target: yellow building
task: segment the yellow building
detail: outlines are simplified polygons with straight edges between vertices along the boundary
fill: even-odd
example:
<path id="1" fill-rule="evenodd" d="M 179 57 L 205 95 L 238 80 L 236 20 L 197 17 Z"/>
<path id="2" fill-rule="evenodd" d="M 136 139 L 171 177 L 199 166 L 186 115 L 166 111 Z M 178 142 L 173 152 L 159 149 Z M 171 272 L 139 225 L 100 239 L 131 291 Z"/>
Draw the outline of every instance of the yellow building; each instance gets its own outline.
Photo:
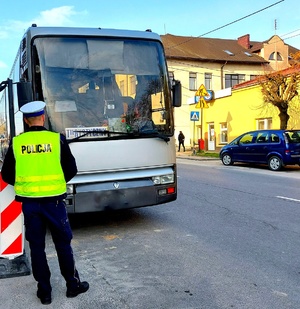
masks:
<path id="1" fill-rule="evenodd" d="M 204 131 L 202 137 L 204 141 L 204 150 L 219 151 L 221 147 L 225 145 L 241 134 L 248 131 L 260 129 L 280 128 L 279 110 L 272 105 L 263 103 L 263 99 L 261 90 L 261 86 L 257 83 L 251 83 L 246 83 L 235 86 L 234 89 L 217 93 L 218 98 L 208 103 L 209 108 L 198 109 L 195 103 L 190 105 L 190 113 L 199 112 L 199 121 L 195 121 L 190 124 L 190 131 L 201 130 L 201 123 Z M 300 102 L 299 97 L 295 97 L 290 105 L 289 112 L 290 118 L 288 124 L 288 129 L 300 129 L 300 123 L 299 110 Z"/>

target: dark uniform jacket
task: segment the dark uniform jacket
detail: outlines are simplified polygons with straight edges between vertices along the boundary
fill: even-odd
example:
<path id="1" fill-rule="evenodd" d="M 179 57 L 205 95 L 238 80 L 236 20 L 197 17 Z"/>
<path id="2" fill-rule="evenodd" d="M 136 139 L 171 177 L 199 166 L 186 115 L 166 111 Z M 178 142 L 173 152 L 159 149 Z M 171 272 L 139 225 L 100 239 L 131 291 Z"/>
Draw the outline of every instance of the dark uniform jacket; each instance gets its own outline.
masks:
<path id="1" fill-rule="evenodd" d="M 61 146 L 61 164 L 65 179 L 66 183 L 70 180 L 76 175 L 77 171 L 77 167 L 75 159 L 71 152 L 71 151 L 64 135 L 60 134 Z M 11 142 L 3 162 L 3 165 L 1 171 L 2 179 L 7 183 L 14 186 L 15 180 L 15 163 L 16 163 L 13 150 L 12 143 Z M 59 196 L 52 197 L 38 198 L 31 198 L 16 196 L 16 200 L 21 202 L 25 200 L 32 199 L 39 202 L 64 199 L 66 197 L 66 193 Z M 44 126 L 31 126 L 28 131 L 38 131 L 47 130 Z"/>
<path id="2" fill-rule="evenodd" d="M 183 133 L 179 133 L 178 137 L 178 141 L 181 142 L 183 142 L 185 138 L 184 134 Z"/>

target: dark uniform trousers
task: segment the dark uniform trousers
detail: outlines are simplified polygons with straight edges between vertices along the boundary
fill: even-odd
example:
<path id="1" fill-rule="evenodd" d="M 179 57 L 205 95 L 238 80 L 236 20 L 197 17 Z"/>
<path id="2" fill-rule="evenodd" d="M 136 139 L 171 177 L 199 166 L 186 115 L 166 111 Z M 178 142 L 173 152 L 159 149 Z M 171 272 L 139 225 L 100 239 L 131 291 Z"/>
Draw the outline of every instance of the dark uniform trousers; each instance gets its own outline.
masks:
<path id="1" fill-rule="evenodd" d="M 38 290 L 44 294 L 51 292 L 50 276 L 51 275 L 47 260 L 45 249 L 45 242 L 47 227 L 49 228 L 57 252 L 60 269 L 62 275 L 66 281 L 67 288 L 76 288 L 80 282 L 79 276 L 76 269 L 71 245 L 72 233 L 66 210 L 65 202 L 63 201 L 41 203 L 30 200 L 28 201 L 24 201 L 22 204 L 22 210 L 24 215 L 25 229 L 25 235 L 26 239 L 29 243 L 31 254 L 31 260 L 33 276 L 38 283 Z"/>

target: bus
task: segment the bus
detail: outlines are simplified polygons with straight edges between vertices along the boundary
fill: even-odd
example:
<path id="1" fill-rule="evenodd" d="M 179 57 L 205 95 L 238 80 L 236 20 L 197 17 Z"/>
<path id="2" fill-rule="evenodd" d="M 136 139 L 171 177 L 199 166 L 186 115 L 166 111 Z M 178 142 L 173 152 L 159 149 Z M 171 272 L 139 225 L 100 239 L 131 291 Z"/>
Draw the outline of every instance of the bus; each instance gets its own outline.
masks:
<path id="1" fill-rule="evenodd" d="M 67 185 L 66 205 L 69 213 L 95 212 L 99 211 L 125 209 L 163 204 L 177 199 L 176 151 L 174 133 L 174 108 L 181 106 L 181 83 L 170 77 L 160 36 L 150 30 L 142 31 L 93 28 L 51 27 L 39 27 L 33 24 L 25 33 L 21 41 L 18 53 L 9 78 L 0 84 L 0 88 L 3 92 L 0 103 L 0 130 L 1 142 L 0 157 L 3 158 L 11 138 L 27 130 L 19 107 L 28 102 L 37 100 L 46 102 L 46 116 L 45 127 L 52 131 L 64 133 L 77 163 L 78 173 Z"/>

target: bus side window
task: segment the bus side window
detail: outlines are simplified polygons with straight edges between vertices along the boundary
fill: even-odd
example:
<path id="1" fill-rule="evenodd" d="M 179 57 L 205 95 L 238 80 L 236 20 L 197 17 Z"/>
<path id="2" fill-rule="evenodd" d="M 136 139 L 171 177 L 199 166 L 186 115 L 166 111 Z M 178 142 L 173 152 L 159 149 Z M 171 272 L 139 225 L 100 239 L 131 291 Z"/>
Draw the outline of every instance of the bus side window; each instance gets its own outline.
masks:
<path id="1" fill-rule="evenodd" d="M 37 53 L 36 47 L 34 44 L 33 49 L 33 61 L 35 70 L 34 71 L 34 84 L 36 85 L 35 90 L 36 95 L 35 98 L 36 100 L 40 100 L 44 101 L 43 93 L 42 88 L 41 77 L 40 64 L 39 59 Z M 23 75 L 26 75 L 25 80 L 28 80 L 27 71 L 29 70 L 26 70 Z"/>

